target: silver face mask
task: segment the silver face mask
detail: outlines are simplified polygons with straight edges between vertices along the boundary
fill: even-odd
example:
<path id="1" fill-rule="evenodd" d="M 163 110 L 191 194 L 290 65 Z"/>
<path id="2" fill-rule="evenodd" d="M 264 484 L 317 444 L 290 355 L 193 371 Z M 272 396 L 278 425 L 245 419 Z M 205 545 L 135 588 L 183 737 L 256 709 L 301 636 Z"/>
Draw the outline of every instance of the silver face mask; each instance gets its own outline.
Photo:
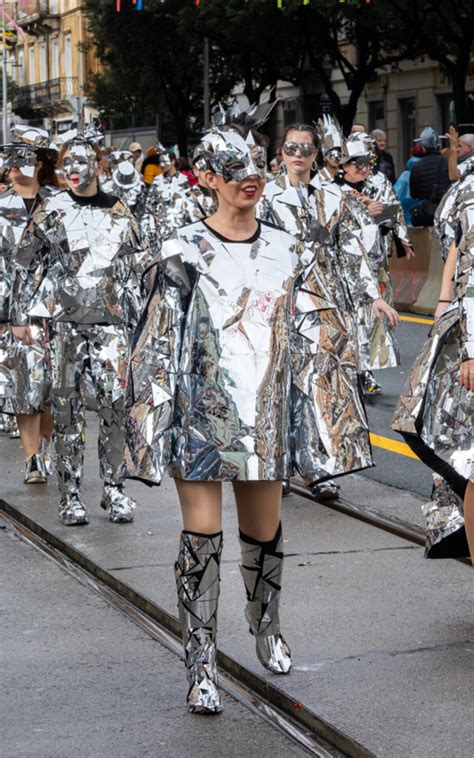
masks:
<path id="1" fill-rule="evenodd" d="M 0 162 L 2 167 L 6 169 L 16 168 L 25 176 L 31 178 L 34 176 L 35 167 L 37 162 L 37 158 L 36 151 L 28 146 L 22 145 L 6 145 L 0 152 Z"/>
<path id="2" fill-rule="evenodd" d="M 71 145 L 69 150 L 70 154 L 63 159 L 62 166 L 66 178 L 69 182 L 72 176 L 76 174 L 79 176 L 79 182 L 74 188 L 82 191 L 88 187 L 96 176 L 97 160 L 95 153 L 89 145 Z"/>
<path id="3" fill-rule="evenodd" d="M 330 166 L 336 168 L 340 165 L 342 157 L 342 151 L 340 147 L 336 147 L 329 150 L 325 155 L 325 159 Z"/>

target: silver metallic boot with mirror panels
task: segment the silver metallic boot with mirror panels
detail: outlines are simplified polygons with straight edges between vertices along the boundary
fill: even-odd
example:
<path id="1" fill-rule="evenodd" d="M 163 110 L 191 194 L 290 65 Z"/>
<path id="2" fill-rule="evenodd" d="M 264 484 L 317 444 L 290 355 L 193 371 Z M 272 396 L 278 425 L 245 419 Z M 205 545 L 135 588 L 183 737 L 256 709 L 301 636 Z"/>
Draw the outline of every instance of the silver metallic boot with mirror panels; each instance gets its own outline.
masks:
<path id="1" fill-rule="evenodd" d="M 211 535 L 205 535 L 183 531 L 181 535 L 179 556 L 175 568 L 178 597 L 178 607 L 183 639 L 184 655 L 189 685 L 187 700 L 190 713 L 215 714 L 222 712 L 221 697 L 217 687 L 216 644 L 218 600 L 220 578 L 219 569 L 223 543 L 222 532 Z"/>
<path id="2" fill-rule="evenodd" d="M 124 493 L 122 484 L 118 484 L 104 483 L 102 496 L 100 504 L 101 508 L 105 510 L 109 516 L 109 520 L 114 523 L 128 523 L 133 521 L 134 512 L 136 505 L 135 501 Z"/>
<path id="3" fill-rule="evenodd" d="M 279 609 L 283 564 L 282 535 L 281 524 L 274 539 L 270 542 L 259 542 L 240 532 L 240 541 L 242 553 L 241 571 L 247 594 L 247 603 L 245 614 L 252 634 L 255 638 L 257 657 L 264 667 L 274 673 L 285 674 L 290 671 L 292 661 L 290 649 L 280 632 Z"/>

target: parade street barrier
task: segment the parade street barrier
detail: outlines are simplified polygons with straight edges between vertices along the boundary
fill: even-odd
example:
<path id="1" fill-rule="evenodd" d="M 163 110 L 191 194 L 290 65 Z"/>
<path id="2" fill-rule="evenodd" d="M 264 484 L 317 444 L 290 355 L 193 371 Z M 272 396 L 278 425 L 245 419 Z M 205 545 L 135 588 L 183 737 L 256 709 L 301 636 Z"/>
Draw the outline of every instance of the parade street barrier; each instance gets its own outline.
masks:
<path id="1" fill-rule="evenodd" d="M 408 229 L 415 253 L 415 258 L 408 260 L 404 257 L 397 258 L 395 254 L 390 258 L 390 269 L 394 290 L 394 299 L 396 307 L 401 310 L 433 315 L 435 310 L 440 291 L 443 263 L 439 247 L 434 236 L 432 227 L 413 227 L 409 226 Z"/>

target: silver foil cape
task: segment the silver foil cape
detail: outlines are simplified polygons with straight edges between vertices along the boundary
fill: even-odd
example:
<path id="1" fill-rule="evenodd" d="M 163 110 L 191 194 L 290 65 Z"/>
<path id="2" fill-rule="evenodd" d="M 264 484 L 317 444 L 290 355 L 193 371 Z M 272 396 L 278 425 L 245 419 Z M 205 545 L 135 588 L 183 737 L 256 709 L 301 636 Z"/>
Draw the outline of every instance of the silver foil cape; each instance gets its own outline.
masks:
<path id="1" fill-rule="evenodd" d="M 394 329 L 386 318 L 382 322 L 377 320 L 371 304 L 364 303 L 359 306 L 357 317 L 359 346 L 362 370 L 366 370 L 389 368 L 400 364 L 399 348 Z M 388 251 L 381 234 L 377 220 L 373 218 L 361 201 L 354 194 L 354 188 L 345 182 L 341 188 L 350 206 L 351 213 L 357 221 L 357 225 L 359 229 L 359 237 L 365 249 L 372 274 L 378 285 L 378 297 L 382 297 L 388 304 L 393 306 L 393 292 L 388 263 Z M 374 185 L 374 177 L 366 180 L 363 192 L 384 195 Z"/>
<path id="2" fill-rule="evenodd" d="M 152 295 L 139 329 L 132 361 L 131 408 L 124 467 L 126 475 L 158 484 L 167 469 L 174 477 L 191 480 L 282 480 L 296 469 L 308 483 L 372 464 L 366 426 L 361 426 L 349 412 L 345 428 L 345 437 L 358 442 L 343 448 L 333 440 L 336 388 L 318 380 L 323 373 L 319 364 L 332 358 L 324 349 L 326 327 L 319 312 L 335 308 L 319 274 L 312 251 L 281 230 L 262 224 L 259 236 L 248 242 L 226 242 L 199 221 L 178 231 L 175 238 L 165 241 Z"/>
<path id="3" fill-rule="evenodd" d="M 27 227 L 17 251 L 11 308 L 12 323 L 23 324 L 31 317 L 48 319 L 51 336 L 52 389 L 51 400 L 55 424 L 58 482 L 63 499 L 79 498 L 84 446 L 84 379 L 89 379 L 95 397 L 100 421 L 99 452 L 101 474 L 107 485 L 118 485 L 122 481 L 119 474 L 124 444 L 124 413 L 131 333 L 143 310 L 145 293 L 141 289 L 142 274 L 151 262 L 150 252 L 141 245 L 137 224 L 130 212 L 119 201 L 111 207 L 83 205 L 67 192 L 56 192 L 44 200 L 36 209 Z"/>
<path id="4" fill-rule="evenodd" d="M 460 218 L 463 234 L 458 247 L 458 256 L 454 284 L 454 301 L 433 326 L 431 333 L 413 367 L 407 383 L 403 391 L 392 422 L 393 430 L 419 436 L 434 453 L 465 479 L 474 481 L 474 437 L 473 430 L 474 408 L 474 394 L 460 384 L 460 362 L 474 358 L 474 204 L 469 204 L 463 211 Z"/>
<path id="5" fill-rule="evenodd" d="M 14 275 L 16 250 L 28 222 L 28 213 L 24 200 L 11 189 L 0 196 L 0 379 L 0 412 L 6 412 L 10 414 L 30 414 L 41 410 L 47 400 L 50 387 L 49 356 L 44 326 L 39 320 L 31 324 L 33 345 L 25 345 L 12 335 L 8 327 L 12 282 Z M 46 197 L 50 191 L 44 187 L 40 192 L 40 197 Z"/>

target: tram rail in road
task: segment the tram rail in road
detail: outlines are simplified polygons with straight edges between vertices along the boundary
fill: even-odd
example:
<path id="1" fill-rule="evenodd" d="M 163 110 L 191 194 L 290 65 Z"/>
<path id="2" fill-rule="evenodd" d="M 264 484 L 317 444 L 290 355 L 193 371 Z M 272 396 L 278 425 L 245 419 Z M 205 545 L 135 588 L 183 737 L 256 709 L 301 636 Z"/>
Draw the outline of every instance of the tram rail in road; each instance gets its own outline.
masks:
<path id="1" fill-rule="evenodd" d="M 9 529 L 13 530 L 20 539 L 37 549 L 132 620 L 157 641 L 177 656 L 182 657 L 182 650 L 178 620 L 154 603 L 114 576 L 67 543 L 62 540 L 11 505 L 0 498 L 0 517 Z M 218 651 L 219 679 L 222 689 L 307 750 L 308 754 L 324 758 L 375 758 L 374 754 L 357 742 L 265 679 L 257 675 L 223 652 Z"/>

